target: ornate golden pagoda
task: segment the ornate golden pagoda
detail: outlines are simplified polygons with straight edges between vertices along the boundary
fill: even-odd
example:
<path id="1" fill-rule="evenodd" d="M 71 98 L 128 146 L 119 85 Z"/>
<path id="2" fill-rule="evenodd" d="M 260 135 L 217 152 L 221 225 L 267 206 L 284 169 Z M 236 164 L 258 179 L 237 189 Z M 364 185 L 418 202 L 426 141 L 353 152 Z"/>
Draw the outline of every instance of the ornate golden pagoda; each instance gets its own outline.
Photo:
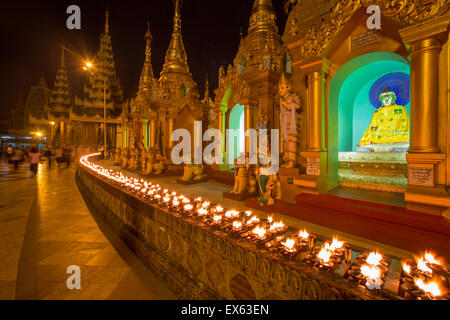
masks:
<path id="1" fill-rule="evenodd" d="M 114 57 L 112 49 L 111 36 L 109 26 L 109 13 L 106 9 L 105 18 L 105 27 L 100 39 L 100 48 L 94 62 L 95 68 L 95 72 L 90 75 L 84 90 L 85 94 L 85 99 L 84 103 L 86 107 L 103 108 L 103 96 L 104 80 L 106 80 L 106 93 L 107 109 L 120 108 L 123 102 L 123 93 L 116 73 Z"/>
<path id="2" fill-rule="evenodd" d="M 144 37 L 146 43 L 145 50 L 145 59 L 143 67 L 141 72 L 139 84 L 139 88 L 138 95 L 144 93 L 150 97 L 154 96 L 152 91 L 156 89 L 157 81 L 154 75 L 151 59 L 151 48 L 152 36 L 150 30 L 150 24 L 148 21 L 148 28 L 146 33 Z"/>
<path id="3" fill-rule="evenodd" d="M 179 100 L 186 96 L 187 92 L 196 86 L 189 69 L 186 52 L 183 43 L 181 29 L 181 15 L 180 11 L 181 7 L 181 0 L 174 0 L 175 10 L 173 21 L 174 25 L 170 43 L 165 58 L 165 62 L 159 80 L 160 89 L 164 100 Z"/>
<path id="4" fill-rule="evenodd" d="M 64 116 L 68 119 L 71 106 L 70 90 L 65 63 L 64 49 L 62 47 L 61 52 L 61 59 L 59 68 L 58 68 L 54 85 L 50 99 L 50 104 L 52 111 L 53 116 L 57 117 Z"/>

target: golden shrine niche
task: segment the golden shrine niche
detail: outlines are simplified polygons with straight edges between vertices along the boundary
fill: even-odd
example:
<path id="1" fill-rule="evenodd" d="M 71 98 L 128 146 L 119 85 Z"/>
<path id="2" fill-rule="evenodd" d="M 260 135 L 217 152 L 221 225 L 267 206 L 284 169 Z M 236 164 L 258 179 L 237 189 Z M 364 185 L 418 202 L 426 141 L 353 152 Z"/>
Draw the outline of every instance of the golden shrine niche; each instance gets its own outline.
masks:
<path id="1" fill-rule="evenodd" d="M 446 155 L 450 149 L 446 141 L 448 124 L 448 93 L 449 83 L 446 75 L 449 71 L 448 46 L 449 2 L 444 0 L 428 1 L 347 1 L 319 1 L 298 2 L 290 11 L 283 39 L 289 49 L 295 87 L 306 102 L 305 115 L 302 125 L 306 127 L 305 144 L 301 151 L 303 168 L 300 176 L 293 179 L 302 192 L 321 193 L 334 189 L 339 185 L 366 189 L 405 193 L 407 207 L 437 214 L 449 207 L 448 194 L 449 179 L 446 174 L 450 168 Z M 379 78 L 390 72 L 402 72 L 411 76 L 411 101 L 407 108 L 395 107 L 392 112 L 408 113 L 408 118 L 398 118 L 404 123 L 410 122 L 410 139 L 401 139 L 407 152 L 400 154 L 377 152 L 357 153 L 354 147 L 360 143 L 353 143 L 353 149 L 342 150 L 342 135 L 348 134 L 342 129 L 347 126 L 341 118 L 343 108 L 348 108 L 348 104 L 342 104 L 343 99 L 340 91 L 352 74 L 364 69 L 369 64 L 381 66 Z M 368 30 L 366 8 L 370 5 L 378 5 L 381 12 L 381 30 Z M 363 125 L 377 132 L 378 125 L 370 124 L 371 114 Z M 362 134 L 352 140 L 366 144 Z M 392 67 L 382 71 L 383 62 Z M 396 131 L 402 131 L 407 138 L 407 127 Z M 378 151 L 384 151 L 380 142 Z"/>

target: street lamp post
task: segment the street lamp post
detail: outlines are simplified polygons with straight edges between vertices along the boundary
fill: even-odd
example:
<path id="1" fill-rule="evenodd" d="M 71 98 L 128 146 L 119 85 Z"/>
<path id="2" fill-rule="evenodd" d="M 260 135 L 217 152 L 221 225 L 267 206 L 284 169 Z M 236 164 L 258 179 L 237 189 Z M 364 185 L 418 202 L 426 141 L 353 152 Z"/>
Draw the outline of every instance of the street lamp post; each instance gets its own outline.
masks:
<path id="1" fill-rule="evenodd" d="M 106 112 L 106 75 L 103 79 L 103 84 L 104 102 L 104 157 L 106 160 L 107 156 L 107 152 L 106 150 L 107 142 L 107 131 Z"/>
<path id="2" fill-rule="evenodd" d="M 104 156 L 105 160 L 107 156 L 106 148 L 107 142 L 107 130 L 106 111 L 106 74 L 103 78 L 103 99 L 104 119 Z M 93 73 L 94 73 L 93 69 L 94 67 L 92 63 L 87 61 L 83 67 L 84 70 L 89 70 Z"/>

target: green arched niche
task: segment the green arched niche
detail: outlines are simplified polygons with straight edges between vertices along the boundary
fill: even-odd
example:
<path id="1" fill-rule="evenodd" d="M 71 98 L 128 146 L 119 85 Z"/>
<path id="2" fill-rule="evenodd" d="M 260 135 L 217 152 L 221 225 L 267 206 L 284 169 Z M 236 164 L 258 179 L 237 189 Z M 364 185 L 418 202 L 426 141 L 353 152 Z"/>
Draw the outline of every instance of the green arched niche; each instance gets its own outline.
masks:
<path id="1" fill-rule="evenodd" d="M 408 61 L 403 57 L 397 54 L 389 52 L 375 52 L 363 55 L 349 61 L 340 68 L 334 76 L 330 84 L 328 110 L 328 180 L 333 182 L 332 184 L 337 185 L 338 160 L 338 152 L 349 152 L 354 151 L 364 132 L 369 125 L 375 109 L 371 104 L 369 98 L 369 92 L 372 85 L 377 79 L 386 74 L 396 72 L 402 72 L 410 75 L 410 66 Z M 405 106 L 409 113 L 409 104 Z"/>

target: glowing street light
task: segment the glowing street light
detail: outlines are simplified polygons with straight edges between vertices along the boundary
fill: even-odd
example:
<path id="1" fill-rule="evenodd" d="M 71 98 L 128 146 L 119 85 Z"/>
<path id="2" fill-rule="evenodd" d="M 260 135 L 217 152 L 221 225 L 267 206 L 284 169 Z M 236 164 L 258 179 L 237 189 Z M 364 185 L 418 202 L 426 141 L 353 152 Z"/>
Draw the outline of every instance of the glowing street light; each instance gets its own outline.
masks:
<path id="1" fill-rule="evenodd" d="M 104 105 L 104 148 L 103 146 L 104 152 L 104 157 L 106 160 L 106 154 L 107 136 L 107 132 L 106 113 L 106 74 L 103 78 L 103 85 Z M 84 70 L 86 71 L 91 70 L 89 71 L 94 72 L 93 69 L 95 69 L 93 64 L 89 61 L 86 61 L 84 66 L 83 67 Z"/>

